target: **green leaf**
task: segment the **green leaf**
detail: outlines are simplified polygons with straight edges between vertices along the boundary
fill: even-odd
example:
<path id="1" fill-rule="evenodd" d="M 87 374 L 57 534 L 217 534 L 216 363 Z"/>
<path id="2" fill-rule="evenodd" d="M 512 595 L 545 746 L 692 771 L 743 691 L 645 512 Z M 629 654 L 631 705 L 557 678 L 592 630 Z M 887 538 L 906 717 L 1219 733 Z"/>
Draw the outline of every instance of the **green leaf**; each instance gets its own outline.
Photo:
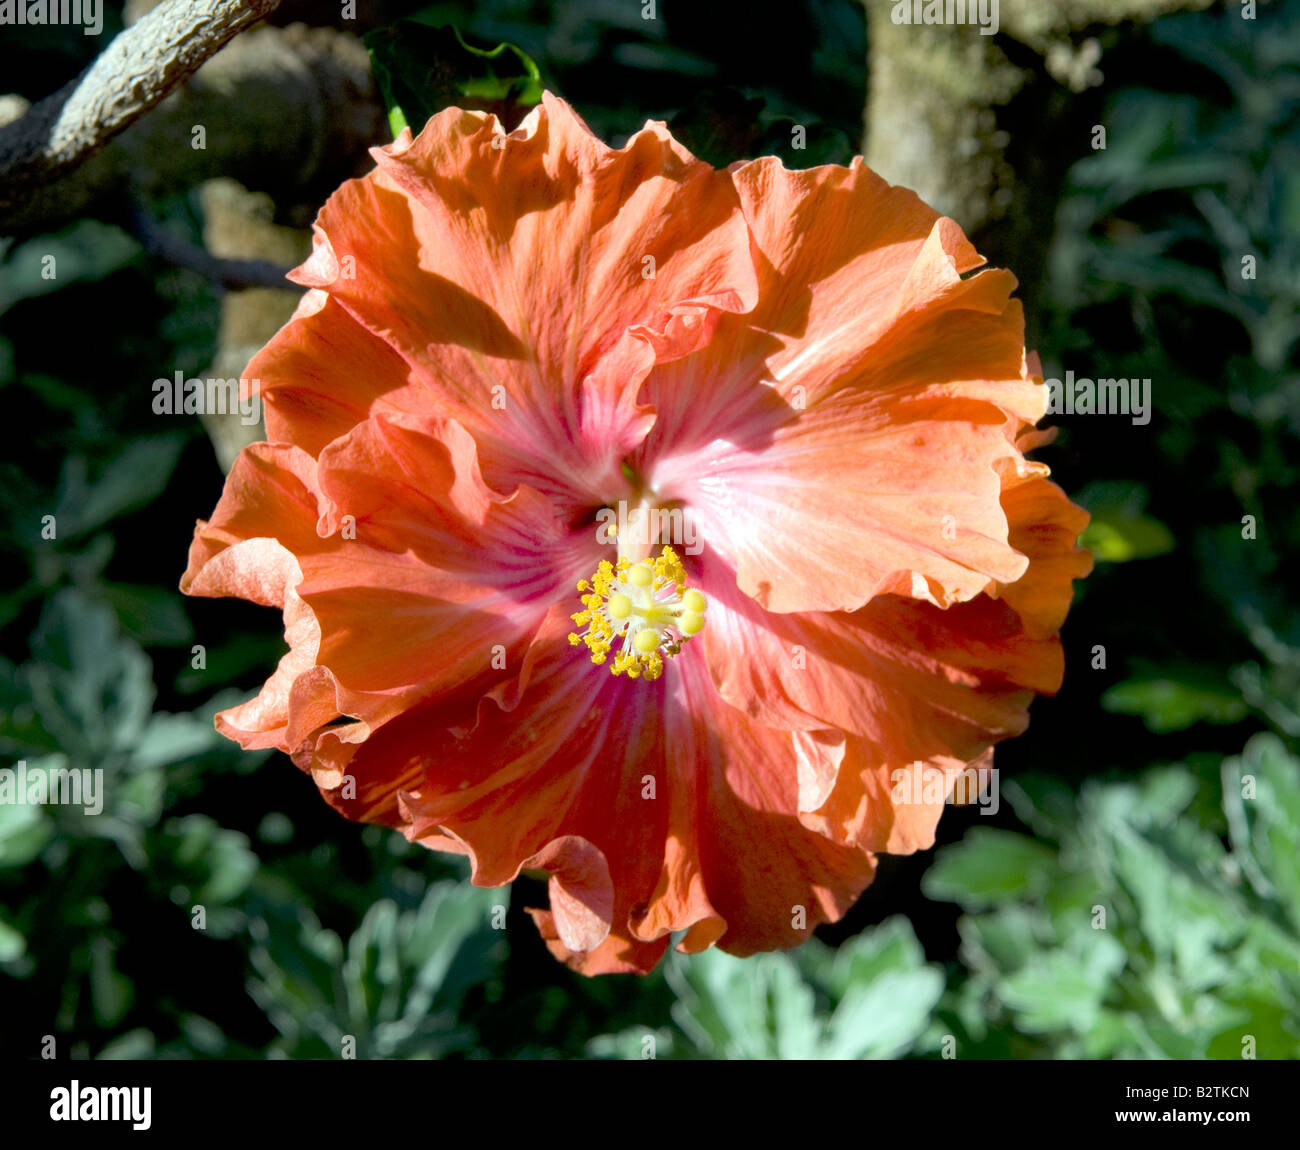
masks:
<path id="1" fill-rule="evenodd" d="M 456 106 L 493 112 L 509 127 L 513 127 L 523 110 L 541 101 L 543 88 L 535 62 L 515 46 L 504 42 L 489 50 L 468 45 L 455 27 L 434 27 L 414 21 L 405 20 L 367 33 L 364 38 L 395 137 L 406 126 L 417 135 L 431 117 L 446 107 Z"/>
<path id="2" fill-rule="evenodd" d="M 1224 850 L 1220 823 L 1199 792 L 1215 778 L 1204 762 L 1158 767 L 1129 782 L 1087 782 L 1073 804 L 1055 787 L 1031 778 L 1009 789 L 1018 812 L 1052 810 L 1050 831 L 1061 841 L 1040 900 L 1029 889 L 1015 899 L 998 898 L 996 910 L 964 915 L 958 925 L 969 976 L 944 1002 L 949 1018 L 968 1035 L 960 1043 L 999 1056 L 1187 1058 L 1241 1057 L 1244 1038 L 1255 1036 L 1259 1057 L 1295 1057 L 1300 1037 L 1290 1020 L 1300 1016 L 1300 925 L 1289 909 L 1300 851 L 1300 764 L 1275 735 L 1259 735 L 1237 757 L 1222 764 L 1222 800 L 1234 850 Z M 941 853 L 942 888 L 962 886 L 964 857 L 960 844 Z M 1023 1035 L 1038 1035 L 1037 1045 L 1024 1048 Z"/>
<path id="3" fill-rule="evenodd" d="M 1235 1009 L 1235 1018 L 1214 1035 L 1205 1051 L 1208 1057 L 1239 1061 L 1249 1048 L 1254 1058 L 1274 1060 L 1294 1060 L 1300 1052 L 1300 1042 L 1294 1022 L 1295 1017 L 1288 1004 L 1262 979 L 1256 986 L 1237 988 L 1225 998 L 1225 1005 Z"/>
<path id="4" fill-rule="evenodd" d="M 26 951 L 26 940 L 21 932 L 2 918 L 0 918 L 0 963 L 12 962 L 22 958 Z"/>
<path id="5" fill-rule="evenodd" d="M 1241 755 L 1223 763 L 1223 799 L 1235 856 L 1251 884 L 1262 897 L 1280 901 L 1296 928 L 1300 931 L 1300 760 L 1288 753 L 1285 744 L 1274 735 L 1265 733 L 1252 738 Z"/>
<path id="6" fill-rule="evenodd" d="M 921 1036 L 943 992 L 945 980 L 938 969 L 921 967 L 906 971 L 892 971 L 852 985 L 835 1010 L 827 1027 L 827 1045 L 817 1056 L 832 1059 L 892 1058 L 906 1053 Z"/>
<path id="7" fill-rule="evenodd" d="M 166 864 L 169 874 L 176 882 L 185 884 L 183 896 L 175 900 L 187 906 L 201 904 L 210 909 L 231 902 L 248 887 L 258 869 L 258 858 L 249 848 L 249 840 L 241 833 L 220 827 L 215 821 L 204 815 L 195 814 L 169 821 L 151 847 L 150 856 L 155 866 Z"/>
<path id="8" fill-rule="evenodd" d="M 96 1024 L 105 1028 L 114 1026 L 124 1017 L 134 999 L 134 986 L 131 980 L 118 970 L 115 963 L 116 947 L 106 935 L 100 933 L 92 940 L 90 948 L 91 961 L 90 980 L 91 998 Z"/>
<path id="9" fill-rule="evenodd" d="M 214 728 L 211 721 L 198 714 L 173 714 L 165 712 L 154 712 L 133 748 L 132 765 L 136 771 L 145 771 L 190 759 L 216 748 L 224 749 L 230 745 Z"/>
<path id="10" fill-rule="evenodd" d="M 1155 557 L 1173 550 L 1175 543 L 1172 533 L 1159 521 L 1142 514 L 1123 516 L 1108 510 L 1096 512 L 1079 540 L 1081 546 L 1090 549 L 1098 560 L 1108 562 L 1122 562 Z"/>
<path id="11" fill-rule="evenodd" d="M 37 856 L 54 833 L 54 826 L 42 806 L 29 804 L 21 800 L 0 802 L 0 868 L 22 867 Z M 41 769 L 44 760 L 27 762 L 29 768 Z"/>
<path id="12" fill-rule="evenodd" d="M 408 1001 L 407 1008 L 419 1011 L 423 1002 L 439 1007 L 457 1006 L 464 994 L 491 976 L 501 958 L 498 932 L 485 928 L 497 905 L 504 905 L 503 893 L 459 883 L 440 883 L 430 886 L 418 911 L 401 919 L 398 933 L 402 963 L 415 971 L 415 997 Z"/>
<path id="13" fill-rule="evenodd" d="M 924 953 L 908 921 L 900 916 L 894 916 L 871 930 L 855 936 L 837 949 L 824 983 L 834 998 L 843 997 L 854 985 L 864 985 L 887 974 L 910 972 L 924 966 Z M 809 955 L 817 952 L 812 948 L 808 948 Z"/>
<path id="14" fill-rule="evenodd" d="M 278 1051 L 290 1057 L 339 1057 L 346 1038 L 354 1040 L 356 1058 L 437 1058 L 465 1047 L 473 1036 L 457 1022 L 456 1009 L 466 990 L 494 978 L 503 956 L 502 936 L 489 928 L 489 914 L 500 893 L 454 882 L 431 885 L 417 910 L 400 911 L 391 899 L 374 902 L 345 947 L 306 910 L 276 898 L 249 924 L 255 944 L 250 957 L 259 977 L 250 984 L 249 991 L 284 1037 Z"/>
<path id="15" fill-rule="evenodd" d="M 618 1032 L 598 1036 L 587 1043 L 585 1054 L 590 1058 L 606 1060 L 645 1060 L 651 1058 L 673 1058 L 676 1048 L 673 1032 L 665 1027 L 653 1031 L 638 1025 Z"/>
<path id="16" fill-rule="evenodd" d="M 128 442 L 93 483 L 88 479 L 86 459 L 74 455 L 65 462 L 55 514 L 59 539 L 72 538 L 99 527 L 120 515 L 149 503 L 166 489 L 186 438 L 181 432 L 139 438 Z"/>
<path id="17" fill-rule="evenodd" d="M 1206 880 L 1208 875 L 1189 873 L 1159 844 L 1142 835 L 1120 830 L 1112 846 L 1115 874 L 1136 904 L 1142 936 L 1158 960 L 1172 962 L 1180 983 L 1196 991 L 1219 981 L 1228 973 L 1218 952 L 1240 933 L 1239 909 L 1228 902 Z"/>
<path id="18" fill-rule="evenodd" d="M 32 643 L 34 660 L 22 668 L 34 706 L 46 730 L 77 765 L 98 765 L 105 755 L 133 747 L 148 719 L 154 696 L 150 661 L 135 643 L 120 636 L 116 617 L 108 607 L 88 600 L 79 590 L 68 588 L 57 592 L 47 604 Z"/>
<path id="19" fill-rule="evenodd" d="M 1025 836 L 995 828 L 975 827 L 958 843 L 943 849 L 923 881 L 924 892 L 931 898 L 958 902 L 967 907 L 987 906 L 1020 898 L 1037 898 L 1046 891 L 1056 864 L 1055 852 Z"/>
<path id="20" fill-rule="evenodd" d="M 58 745 L 57 741 L 44 727 L 33 703 L 30 684 L 24 671 L 6 659 L 0 658 L 0 751 L 8 755 L 20 756 L 26 753 L 55 751 Z"/>
<path id="21" fill-rule="evenodd" d="M 202 1054 L 214 1057 L 222 1056 L 230 1043 L 220 1027 L 207 1018 L 192 1014 L 185 1014 L 180 1019 L 181 1029 L 189 1045 Z"/>
<path id="22" fill-rule="evenodd" d="M 238 681 L 260 675 L 264 667 L 275 664 L 283 653 L 283 642 L 281 636 L 269 631 L 261 634 L 233 634 L 221 642 L 206 646 L 204 666 L 196 669 L 189 660 L 183 669 L 177 674 L 174 687 L 179 693 L 188 694 L 211 690 L 214 685 Z M 240 696 L 225 705 L 230 705 L 243 700 Z"/>
<path id="23" fill-rule="evenodd" d="M 941 971 L 925 964 L 923 952 L 906 920 L 897 917 L 850 940 L 835 953 L 814 939 L 790 954 L 767 954 L 743 960 L 713 949 L 690 957 L 672 955 L 665 973 L 678 998 L 671 1013 L 684 1035 L 703 1057 L 735 1059 L 854 1059 L 895 1057 L 911 1050 L 922 1036 L 944 988 Z M 828 996 L 833 1009 L 823 1009 Z"/>
<path id="24" fill-rule="evenodd" d="M 1110 687 L 1101 697 L 1101 706 L 1107 711 L 1141 716 L 1151 731 L 1160 734 L 1185 729 L 1203 721 L 1218 724 L 1236 723 L 1248 716 L 1249 710 L 1239 693 L 1226 684 L 1218 686 L 1169 677 L 1135 677 Z"/>
<path id="25" fill-rule="evenodd" d="M 1097 559 L 1110 562 L 1121 562 L 1154 557 L 1171 551 L 1176 544 L 1172 533 L 1159 521 L 1143 513 L 1148 496 L 1146 488 L 1136 482 L 1120 481 L 1098 481 L 1088 485 L 1077 494 L 1077 501 L 1091 514 L 1091 520 L 1080 539 L 1081 545 L 1092 549 Z"/>
<path id="26" fill-rule="evenodd" d="M 75 282 L 100 279 L 125 266 L 140 253 L 139 245 L 119 228 L 93 220 L 83 220 L 57 233 L 35 237 L 9 249 L 0 265 L 0 315 L 19 300 L 44 295 Z"/>
<path id="27" fill-rule="evenodd" d="M 673 1008 L 674 1019 L 694 1045 L 708 1057 L 747 1060 L 818 1056 L 814 990 L 800 978 L 792 960 L 783 954 L 764 954 L 743 961 L 715 949 L 687 957 L 673 955 L 666 975 L 679 996 Z"/>
<path id="28" fill-rule="evenodd" d="M 1058 779 L 1043 775 L 1032 775 L 1003 781 L 1002 792 L 1018 818 L 1039 837 L 1058 841 L 1073 828 L 1076 816 L 1074 792 Z"/>
<path id="29" fill-rule="evenodd" d="M 1040 948 L 1043 939 L 1050 936 L 1047 918 L 1041 911 L 1018 904 L 1008 904 L 988 912 L 963 916 L 959 925 L 962 942 L 962 955 L 970 967 L 992 974 L 1018 970 L 1030 955 Z"/>
<path id="30" fill-rule="evenodd" d="M 102 589 L 105 599 L 114 610 L 124 632 L 144 646 L 161 645 L 179 646 L 193 643 L 193 629 L 177 591 L 146 585 L 135 585 L 106 583 Z"/>
<path id="31" fill-rule="evenodd" d="M 1028 1032 L 1039 1033 L 1064 1028 L 1084 1032 L 1093 1026 L 1115 975 L 1124 967 L 1125 950 L 1118 941 L 1101 931 L 1096 931 L 1082 954 L 1059 951 L 1033 956 L 1023 968 L 1005 979 L 999 987 L 999 996 L 1018 1016 L 1018 1021 Z"/>
<path id="32" fill-rule="evenodd" d="M 151 1060 L 156 1056 L 156 1045 L 154 1037 L 151 1032 L 143 1028 L 137 1028 L 113 1039 L 102 1048 L 97 1056 L 98 1060 L 124 1060 L 128 1061 Z"/>

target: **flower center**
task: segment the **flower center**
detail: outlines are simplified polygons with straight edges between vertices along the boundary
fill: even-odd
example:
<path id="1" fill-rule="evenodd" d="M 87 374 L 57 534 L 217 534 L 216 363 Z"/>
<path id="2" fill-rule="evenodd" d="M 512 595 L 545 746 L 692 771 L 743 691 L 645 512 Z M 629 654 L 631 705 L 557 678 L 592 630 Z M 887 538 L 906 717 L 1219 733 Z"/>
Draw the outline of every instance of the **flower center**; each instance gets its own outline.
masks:
<path id="1" fill-rule="evenodd" d="M 570 616 L 583 631 L 568 634 L 571 646 L 587 645 L 593 664 L 604 664 L 613 651 L 611 673 L 651 681 L 662 676 L 664 660 L 677 655 L 688 640 L 704 628 L 707 599 L 698 589 L 687 587 L 685 571 L 673 548 L 665 546 L 658 558 L 638 563 L 622 557 L 615 563 L 603 559 L 590 579 L 577 582 L 584 609 Z"/>

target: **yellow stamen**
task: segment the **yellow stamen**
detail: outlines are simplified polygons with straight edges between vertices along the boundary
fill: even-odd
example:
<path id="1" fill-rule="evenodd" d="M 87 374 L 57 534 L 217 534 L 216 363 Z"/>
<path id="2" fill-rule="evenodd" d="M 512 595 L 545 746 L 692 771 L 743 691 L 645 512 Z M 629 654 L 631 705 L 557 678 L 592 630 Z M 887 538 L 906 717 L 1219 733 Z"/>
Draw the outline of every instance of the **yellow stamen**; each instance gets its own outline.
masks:
<path id="1" fill-rule="evenodd" d="M 615 564 L 603 559 L 590 579 L 578 583 L 584 609 L 571 616 L 576 625 L 586 629 L 568 634 L 571 646 L 586 645 L 593 663 L 600 665 L 609 660 L 611 673 L 652 682 L 663 674 L 664 661 L 677 655 L 688 640 L 704 628 L 707 599 L 698 589 L 687 587 L 685 569 L 672 547 L 665 547 L 657 558 L 634 564 L 624 557 Z"/>
<path id="2" fill-rule="evenodd" d="M 679 628 L 684 635 L 694 635 L 703 629 L 705 622 L 704 615 L 693 612 L 686 612 L 679 618 Z"/>

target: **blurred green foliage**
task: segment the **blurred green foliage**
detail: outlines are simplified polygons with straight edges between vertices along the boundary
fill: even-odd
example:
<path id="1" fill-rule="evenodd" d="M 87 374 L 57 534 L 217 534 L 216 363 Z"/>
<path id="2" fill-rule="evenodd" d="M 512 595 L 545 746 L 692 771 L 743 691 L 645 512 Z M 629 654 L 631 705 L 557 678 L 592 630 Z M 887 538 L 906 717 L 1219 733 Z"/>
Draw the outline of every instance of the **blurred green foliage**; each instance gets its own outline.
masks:
<path id="1" fill-rule="evenodd" d="M 1240 755 L 1222 761 L 1221 812 L 1188 811 L 1197 794 L 1215 785 L 1186 764 L 1153 769 L 1132 783 L 1086 783 L 1079 794 L 1044 776 L 1005 787 L 1016 811 L 1035 837 L 998 830 L 969 833 L 962 843 L 945 848 L 926 877 L 927 894 L 956 901 L 968 912 L 959 922 L 965 970 L 943 1003 L 962 1055 L 982 1057 L 1070 1057 L 1241 1058 L 1245 1049 L 1260 1058 L 1300 1058 L 1300 765 L 1275 735 L 1259 734 Z"/>
<path id="2" fill-rule="evenodd" d="M 0 995 L 5 1053 L 32 1058 L 53 1034 L 62 1057 L 535 1058 L 1241 1057 L 1248 1038 L 1259 1058 L 1300 1056 L 1300 611 L 1285 573 L 1300 569 L 1298 490 L 1300 235 L 1300 2 L 1273 4 L 1253 27 L 1223 11 L 1157 20 L 1144 44 L 1143 69 L 1107 95 L 1108 147 L 1075 163 L 1060 201 L 1045 297 L 1029 302 L 1049 377 L 1068 364 L 1092 376 L 1152 377 L 1155 415 L 1150 425 L 1068 418 L 1046 461 L 1095 516 L 1087 538 L 1100 560 L 1066 628 L 1070 667 L 1063 696 L 1036 704 L 1031 732 L 999 751 L 1012 815 L 947 814 L 938 855 L 882 861 L 880 880 L 846 922 L 794 952 L 738 960 L 718 952 L 670 957 L 650 978 L 583 981 L 552 961 L 522 909 L 545 898 L 529 879 L 493 892 L 470 887 L 462 863 L 410 847 L 401 836 L 340 821 L 285 759 L 242 752 L 214 734 L 212 714 L 256 689 L 284 648 L 274 618 L 244 604 L 182 600 L 175 591 L 194 517 L 214 505 L 222 480 L 195 420 L 160 425 L 149 406 L 153 378 L 203 369 L 212 358 L 218 298 L 196 275 L 155 264 L 118 228 L 91 222 L 6 249 L 0 267 L 0 383 L 15 441 L 0 468 L 0 528 L 11 577 L 0 594 L 0 756 L 31 771 L 102 770 L 105 810 L 0 802 Z M 567 95 L 598 132 L 618 143 L 649 117 L 666 118 L 691 148 L 717 164 L 774 150 L 795 167 L 851 156 L 864 92 L 862 15 L 850 0 L 811 0 L 790 6 L 780 43 L 755 49 L 724 35 L 735 7 L 661 2 L 663 20 L 642 21 L 637 3 L 427 5 L 417 18 L 465 33 L 435 35 L 445 72 L 413 81 L 391 54 L 379 62 L 397 104 L 446 100 L 448 91 L 526 106 L 538 81 Z M 197 210 L 185 196 L 157 207 L 166 223 L 198 238 Z M 486 58 L 465 44 L 518 45 Z M 56 257 L 58 278 L 42 278 L 44 256 Z"/>

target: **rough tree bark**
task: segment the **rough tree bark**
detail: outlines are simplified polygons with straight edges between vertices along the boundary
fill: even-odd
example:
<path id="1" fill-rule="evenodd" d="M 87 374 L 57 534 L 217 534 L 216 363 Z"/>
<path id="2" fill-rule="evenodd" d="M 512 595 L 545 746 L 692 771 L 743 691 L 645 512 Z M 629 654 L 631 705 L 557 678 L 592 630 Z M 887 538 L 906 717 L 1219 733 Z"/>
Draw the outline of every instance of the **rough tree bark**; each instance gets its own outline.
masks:
<path id="1" fill-rule="evenodd" d="M 1145 22 L 1172 11 L 1208 7 L 1214 0 L 999 0 L 999 34 L 983 36 L 977 24 L 894 24 L 894 0 L 867 0 L 869 82 L 864 118 L 863 154 L 868 164 L 891 182 L 911 187 L 936 209 L 955 219 L 991 261 L 1011 268 L 1021 280 L 1021 295 L 1030 299 L 1043 279 L 1043 259 L 1054 224 L 1053 214 L 1067 167 L 1089 149 L 1089 120 L 1079 114 L 1100 104 L 1078 97 L 1100 83 L 1101 40 L 1109 26 Z"/>
<path id="2" fill-rule="evenodd" d="M 87 214 L 110 213 L 126 194 L 146 198 L 189 189 L 206 179 L 227 176 L 274 195 L 279 203 L 316 202 L 343 180 L 368 166 L 367 148 L 386 137 L 385 112 L 375 90 L 365 47 L 354 37 L 336 31 L 293 25 L 284 28 L 262 27 L 241 35 L 205 63 L 185 84 L 99 150 L 83 153 L 82 162 L 61 169 L 66 173 L 41 187 L 38 195 L 0 195 L 0 235 L 24 236 L 53 230 Z M 42 104 L 25 118 L 0 130 L 0 134 L 21 129 Z M 0 187 L 8 188 L 9 178 L 0 156 Z M 141 24 L 173 6 L 167 3 L 141 20 Z"/>
<path id="3" fill-rule="evenodd" d="M 17 211 L 45 186 L 76 166 L 149 110 L 239 32 L 265 17 L 281 0 L 176 0 L 162 5 L 113 40 L 82 74 L 30 110 L 24 117 L 0 128 L 0 213 Z"/>

